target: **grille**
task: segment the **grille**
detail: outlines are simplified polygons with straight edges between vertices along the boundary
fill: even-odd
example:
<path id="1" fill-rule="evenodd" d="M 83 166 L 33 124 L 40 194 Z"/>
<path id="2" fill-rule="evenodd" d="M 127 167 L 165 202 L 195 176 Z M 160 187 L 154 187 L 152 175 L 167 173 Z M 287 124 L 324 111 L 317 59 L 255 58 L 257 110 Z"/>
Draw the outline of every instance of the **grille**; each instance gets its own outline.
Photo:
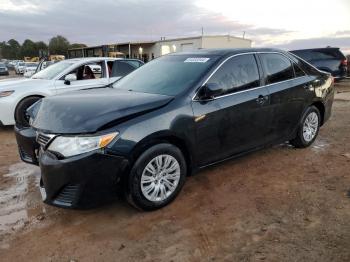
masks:
<path id="1" fill-rule="evenodd" d="M 76 200 L 79 189 L 79 185 L 66 185 L 54 200 L 55 204 L 67 206 L 71 206 L 74 202 Z"/>
<path id="2" fill-rule="evenodd" d="M 46 147 L 49 143 L 54 137 L 54 135 L 50 135 L 39 133 L 37 135 L 37 139 L 36 139 L 39 144 L 44 148 L 46 148 Z"/>

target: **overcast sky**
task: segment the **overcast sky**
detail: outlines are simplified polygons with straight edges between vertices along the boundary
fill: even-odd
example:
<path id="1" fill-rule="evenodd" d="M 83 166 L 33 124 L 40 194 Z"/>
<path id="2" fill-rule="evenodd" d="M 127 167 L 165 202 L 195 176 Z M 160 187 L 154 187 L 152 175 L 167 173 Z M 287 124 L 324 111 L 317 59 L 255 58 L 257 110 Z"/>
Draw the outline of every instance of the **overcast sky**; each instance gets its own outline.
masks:
<path id="1" fill-rule="evenodd" d="M 60 34 L 68 38 L 70 42 L 84 43 L 88 45 L 104 44 L 136 40 L 157 40 L 161 37 L 167 38 L 200 35 L 202 26 L 205 34 L 229 34 L 242 37 L 244 31 L 246 37 L 253 40 L 255 46 L 272 46 L 289 49 L 312 47 L 339 46 L 347 53 L 350 53 L 350 0 L 294 0 L 290 1 L 276 0 L 187 0 L 93 0 L 0 0 L 0 41 L 5 41 L 14 38 L 21 42 L 28 38 L 37 41 L 42 40 L 46 42 L 53 36 Z"/>

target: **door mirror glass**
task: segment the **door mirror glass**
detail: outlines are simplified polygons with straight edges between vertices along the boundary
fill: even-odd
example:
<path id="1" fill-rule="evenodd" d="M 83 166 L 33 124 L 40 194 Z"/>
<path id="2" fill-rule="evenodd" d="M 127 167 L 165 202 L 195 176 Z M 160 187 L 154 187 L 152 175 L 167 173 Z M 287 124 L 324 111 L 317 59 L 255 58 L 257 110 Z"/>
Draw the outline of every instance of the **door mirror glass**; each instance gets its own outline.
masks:
<path id="1" fill-rule="evenodd" d="M 76 74 L 72 73 L 73 74 L 69 74 L 65 76 L 64 81 L 65 79 L 64 83 L 68 85 L 70 85 L 70 82 L 78 80 L 77 79 L 77 78 Z"/>
<path id="2" fill-rule="evenodd" d="M 199 93 L 199 98 L 202 100 L 208 99 L 212 99 L 223 94 L 223 90 L 221 86 L 220 86 L 216 83 L 206 83 L 201 89 Z"/>
<path id="3" fill-rule="evenodd" d="M 68 81 L 72 82 L 70 81 L 76 81 L 77 79 L 77 78 L 76 74 L 69 74 L 65 76 L 65 80 Z"/>

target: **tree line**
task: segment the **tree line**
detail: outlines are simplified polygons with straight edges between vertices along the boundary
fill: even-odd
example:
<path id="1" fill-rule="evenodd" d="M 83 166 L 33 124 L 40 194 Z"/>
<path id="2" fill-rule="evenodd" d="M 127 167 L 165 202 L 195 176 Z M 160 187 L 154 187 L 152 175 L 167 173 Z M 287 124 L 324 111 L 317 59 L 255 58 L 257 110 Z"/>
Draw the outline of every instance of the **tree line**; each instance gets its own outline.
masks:
<path id="1" fill-rule="evenodd" d="M 13 39 L 6 41 L 0 42 L 0 59 L 22 59 L 25 57 L 41 57 L 49 55 L 67 55 L 68 49 L 73 48 L 86 47 L 86 44 L 81 44 L 75 43 L 71 44 L 65 37 L 59 35 L 51 38 L 48 44 L 42 41 L 35 42 L 27 38 L 21 45 L 17 40 Z"/>

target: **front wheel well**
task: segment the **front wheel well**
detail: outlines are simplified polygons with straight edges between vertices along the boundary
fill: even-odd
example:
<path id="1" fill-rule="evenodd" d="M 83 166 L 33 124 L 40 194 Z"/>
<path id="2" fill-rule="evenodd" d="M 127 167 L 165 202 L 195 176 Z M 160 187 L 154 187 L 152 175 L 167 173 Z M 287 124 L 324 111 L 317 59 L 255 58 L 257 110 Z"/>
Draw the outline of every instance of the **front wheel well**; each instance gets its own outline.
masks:
<path id="1" fill-rule="evenodd" d="M 44 98 L 44 96 L 42 95 L 29 95 L 31 96 L 27 96 L 21 99 L 17 104 L 14 111 L 14 116 L 15 120 L 17 120 L 16 117 L 16 113 L 19 105 L 25 100 L 29 98 Z"/>
<path id="2" fill-rule="evenodd" d="M 166 143 L 171 144 L 179 148 L 182 153 L 184 156 L 187 166 L 187 174 L 189 175 L 192 173 L 193 163 L 191 155 L 187 145 L 186 144 L 183 140 L 175 136 L 160 136 L 162 137 L 153 138 L 144 143 L 142 143 L 134 149 L 131 160 L 133 165 L 143 152 L 144 152 L 151 147 L 161 143 Z"/>
<path id="3" fill-rule="evenodd" d="M 320 125 L 321 127 L 324 123 L 325 107 L 323 103 L 319 101 L 315 102 L 310 106 L 314 106 L 319 110 L 321 117 L 321 121 Z"/>

